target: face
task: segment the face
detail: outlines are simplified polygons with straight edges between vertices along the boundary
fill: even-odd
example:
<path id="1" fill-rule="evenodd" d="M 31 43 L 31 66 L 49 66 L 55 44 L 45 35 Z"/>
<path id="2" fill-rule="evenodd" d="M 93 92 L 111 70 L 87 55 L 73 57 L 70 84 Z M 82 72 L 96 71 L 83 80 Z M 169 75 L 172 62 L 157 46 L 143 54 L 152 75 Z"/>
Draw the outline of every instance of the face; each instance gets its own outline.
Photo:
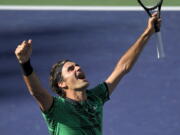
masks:
<path id="1" fill-rule="evenodd" d="M 63 80 L 62 84 L 66 87 L 67 87 L 67 89 L 75 90 L 79 91 L 84 90 L 88 87 L 89 84 L 88 81 L 87 81 L 84 73 L 79 65 L 73 62 L 69 62 L 69 61 L 65 63 L 62 69 L 62 74 Z"/>

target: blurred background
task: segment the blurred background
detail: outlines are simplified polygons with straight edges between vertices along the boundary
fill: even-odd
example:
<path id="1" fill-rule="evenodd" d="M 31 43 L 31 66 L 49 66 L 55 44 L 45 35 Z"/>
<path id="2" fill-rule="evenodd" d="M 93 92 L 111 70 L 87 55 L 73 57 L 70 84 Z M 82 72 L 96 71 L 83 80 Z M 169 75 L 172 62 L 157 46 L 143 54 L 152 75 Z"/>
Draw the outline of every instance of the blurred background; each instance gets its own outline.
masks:
<path id="1" fill-rule="evenodd" d="M 141 11 L 65 11 L 61 10 L 53 11 L 40 11 L 36 10 L 32 11 L 26 10 L 4 10 L 0 9 L 0 41 L 1 45 L 0 54 L 0 111 L 0 134 L 3 135 L 48 135 L 46 124 L 37 105 L 34 100 L 29 94 L 22 78 L 20 67 L 14 54 L 15 48 L 24 40 L 33 39 L 33 52 L 31 62 L 41 81 L 43 86 L 48 89 L 51 94 L 54 95 L 49 88 L 48 81 L 49 74 L 52 64 L 62 59 L 70 59 L 80 64 L 85 72 L 90 83 L 90 88 L 104 81 L 112 71 L 117 61 L 123 54 L 136 40 L 144 30 L 146 26 L 148 17 L 145 12 Z M 133 69 L 122 80 L 112 95 L 110 100 L 105 104 L 104 111 L 104 123 L 103 131 L 104 135 L 179 135 L 180 131 L 180 87 L 179 83 L 180 79 L 180 61 L 179 54 L 180 48 L 179 44 L 180 40 L 179 35 L 180 11 L 162 11 L 162 36 L 166 54 L 166 58 L 158 60 L 156 52 L 156 37 L 152 36 Z M 86 0 L 63 0 L 59 1 L 55 0 L 50 1 L 46 0 L 33 0 L 29 1 L 21 0 L 8 0 L 4 1 L 0 0 L 0 5 L 58 5 L 119 6 L 138 6 L 137 1 L 125 0 L 127 1 L 120 0 L 106 1 L 98 0 L 94 1 Z M 169 1 L 165 0 L 165 6 L 180 6 L 180 1 L 174 0 Z"/>

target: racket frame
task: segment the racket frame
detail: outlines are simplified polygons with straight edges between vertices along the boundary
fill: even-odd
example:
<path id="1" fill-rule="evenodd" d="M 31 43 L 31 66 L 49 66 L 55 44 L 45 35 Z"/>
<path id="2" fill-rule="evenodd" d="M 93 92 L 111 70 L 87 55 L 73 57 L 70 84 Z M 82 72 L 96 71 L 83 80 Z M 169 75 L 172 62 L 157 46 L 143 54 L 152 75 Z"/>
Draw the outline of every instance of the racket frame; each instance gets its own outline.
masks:
<path id="1" fill-rule="evenodd" d="M 164 48 L 163 46 L 162 39 L 160 31 L 160 28 L 158 28 L 157 23 L 156 21 L 154 25 L 154 26 L 157 37 L 158 38 L 158 42 L 156 46 L 157 46 L 157 55 L 158 59 L 160 58 L 164 58 L 165 56 Z M 141 1 L 142 0 L 137 0 L 138 2 L 144 9 L 149 16 L 150 17 L 152 17 L 151 11 L 153 11 L 158 8 L 158 16 L 160 19 L 161 13 L 161 7 L 163 3 L 163 0 L 161 0 L 154 6 L 150 8 L 146 7 Z"/>
<path id="2" fill-rule="evenodd" d="M 150 8 L 146 7 L 141 1 L 142 0 L 137 0 L 139 4 L 143 7 L 149 16 L 152 17 L 152 15 L 150 11 L 152 11 L 158 8 L 159 18 L 160 18 L 161 7 L 163 2 L 163 0 L 161 0 L 154 6 Z"/>

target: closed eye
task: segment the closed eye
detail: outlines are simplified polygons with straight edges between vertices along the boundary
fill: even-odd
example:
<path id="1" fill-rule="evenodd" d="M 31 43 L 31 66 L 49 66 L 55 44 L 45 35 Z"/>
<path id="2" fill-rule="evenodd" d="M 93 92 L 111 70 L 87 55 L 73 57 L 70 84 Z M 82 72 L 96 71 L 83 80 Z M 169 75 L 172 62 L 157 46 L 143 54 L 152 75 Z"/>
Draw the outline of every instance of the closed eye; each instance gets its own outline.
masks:
<path id="1" fill-rule="evenodd" d="M 73 71 L 75 67 L 73 64 L 72 66 L 68 67 L 68 71 Z"/>

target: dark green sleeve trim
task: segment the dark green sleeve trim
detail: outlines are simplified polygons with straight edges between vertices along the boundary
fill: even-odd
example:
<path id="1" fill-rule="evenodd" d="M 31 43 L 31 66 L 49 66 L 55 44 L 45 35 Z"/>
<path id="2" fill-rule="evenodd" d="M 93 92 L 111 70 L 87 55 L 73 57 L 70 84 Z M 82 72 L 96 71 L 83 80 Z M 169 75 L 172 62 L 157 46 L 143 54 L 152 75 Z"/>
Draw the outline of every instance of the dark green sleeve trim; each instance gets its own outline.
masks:
<path id="1" fill-rule="evenodd" d="M 109 94 L 110 96 L 109 91 L 109 90 L 108 86 L 106 82 L 103 82 L 104 86 L 105 85 L 107 93 L 107 97 L 109 101 L 110 97 Z"/>

